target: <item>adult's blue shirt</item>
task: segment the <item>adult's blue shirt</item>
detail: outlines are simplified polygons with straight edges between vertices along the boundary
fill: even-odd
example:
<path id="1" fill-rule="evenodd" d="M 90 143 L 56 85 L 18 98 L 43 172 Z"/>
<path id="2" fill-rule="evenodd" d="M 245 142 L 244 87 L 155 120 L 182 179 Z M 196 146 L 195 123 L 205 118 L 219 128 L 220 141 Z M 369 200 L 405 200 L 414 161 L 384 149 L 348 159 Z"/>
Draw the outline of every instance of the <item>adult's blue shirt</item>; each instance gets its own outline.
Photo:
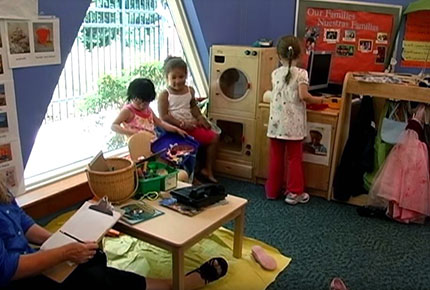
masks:
<path id="1" fill-rule="evenodd" d="M 17 270 L 19 258 L 20 255 L 34 252 L 34 249 L 31 248 L 25 235 L 28 229 L 34 224 L 34 220 L 25 213 L 17 204 L 14 199 L 13 202 L 9 204 L 0 204 L 0 287 L 7 285 Z"/>

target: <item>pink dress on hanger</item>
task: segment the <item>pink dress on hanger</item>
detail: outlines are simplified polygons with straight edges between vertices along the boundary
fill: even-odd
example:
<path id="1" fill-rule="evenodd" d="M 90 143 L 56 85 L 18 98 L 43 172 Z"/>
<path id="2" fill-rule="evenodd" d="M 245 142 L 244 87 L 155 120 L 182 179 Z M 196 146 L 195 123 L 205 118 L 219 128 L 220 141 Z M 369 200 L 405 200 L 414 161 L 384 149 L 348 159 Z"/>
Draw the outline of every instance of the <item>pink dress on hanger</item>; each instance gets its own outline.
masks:
<path id="1" fill-rule="evenodd" d="M 421 122 L 415 118 L 409 120 L 408 125 L 402 134 L 398 143 L 394 146 L 377 175 L 373 184 L 369 192 L 369 205 L 379 206 L 383 205 L 387 207 L 387 214 L 394 219 L 405 223 L 414 222 L 422 223 L 426 216 L 430 216 L 430 192 L 428 152 L 426 143 L 423 142 L 423 127 Z"/>

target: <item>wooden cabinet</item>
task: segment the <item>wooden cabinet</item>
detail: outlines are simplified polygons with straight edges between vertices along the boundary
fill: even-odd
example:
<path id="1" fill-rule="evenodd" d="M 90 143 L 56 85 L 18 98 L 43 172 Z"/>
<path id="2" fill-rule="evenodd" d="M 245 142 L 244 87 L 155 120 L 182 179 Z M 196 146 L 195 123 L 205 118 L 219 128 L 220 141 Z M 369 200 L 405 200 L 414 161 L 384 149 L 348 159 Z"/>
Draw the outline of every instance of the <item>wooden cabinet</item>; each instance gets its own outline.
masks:
<path id="1" fill-rule="evenodd" d="M 267 138 L 267 130 L 269 115 L 270 111 L 269 104 L 259 104 L 257 111 L 257 120 L 256 131 L 257 129 L 256 138 L 256 150 L 257 154 L 255 158 L 255 175 L 257 182 L 263 183 L 266 178 L 267 178 L 269 149 L 269 138 Z"/>
<path id="2" fill-rule="evenodd" d="M 337 132 L 334 145 L 333 164 L 330 176 L 330 184 L 333 184 L 333 181 L 335 170 L 340 161 L 341 156 L 349 134 L 349 128 L 351 112 L 352 99 L 353 95 L 369 95 L 375 98 L 391 99 L 411 101 L 426 103 L 430 103 L 430 88 L 425 88 L 414 85 L 412 77 L 398 76 L 404 79 L 405 83 L 410 83 L 410 85 L 404 84 L 373 83 L 358 81 L 353 76 L 354 72 L 349 72 L 345 77 L 342 95 L 342 102 L 336 132 Z M 365 205 L 367 201 L 367 194 L 355 197 L 351 197 L 347 203 L 355 205 Z M 330 190 L 331 198 L 332 196 L 332 190 Z"/>
<path id="3" fill-rule="evenodd" d="M 305 185 L 309 193 L 329 199 L 330 197 L 331 185 L 330 181 L 331 173 L 332 160 L 334 149 L 335 137 L 339 112 L 338 110 L 327 109 L 323 111 L 316 111 L 308 110 L 307 115 L 308 122 L 324 124 L 328 124 L 331 128 L 330 137 L 331 145 L 328 149 L 328 165 L 317 164 L 308 162 L 304 162 Z M 267 127 L 269 116 L 269 104 L 265 103 L 260 103 L 258 107 L 257 116 L 257 130 L 256 139 L 257 155 L 255 161 L 255 174 L 257 182 L 263 183 L 267 177 L 268 172 L 269 154 L 269 138 L 266 137 L 267 131 Z"/>

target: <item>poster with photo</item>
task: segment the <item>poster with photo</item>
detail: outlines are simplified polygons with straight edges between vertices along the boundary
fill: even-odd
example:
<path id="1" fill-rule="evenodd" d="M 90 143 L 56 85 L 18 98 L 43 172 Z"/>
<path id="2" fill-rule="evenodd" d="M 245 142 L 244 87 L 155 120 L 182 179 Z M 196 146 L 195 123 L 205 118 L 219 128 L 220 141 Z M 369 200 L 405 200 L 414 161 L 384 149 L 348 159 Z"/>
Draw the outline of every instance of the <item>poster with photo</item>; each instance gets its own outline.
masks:
<path id="1" fill-rule="evenodd" d="M 14 166 L 11 166 L 11 167 L 0 169 L 0 179 L 5 181 L 8 188 L 13 191 L 18 186 L 17 179 L 16 170 Z"/>
<path id="2" fill-rule="evenodd" d="M 328 166 L 330 158 L 331 138 L 332 126 L 328 124 L 308 122 L 307 124 L 308 128 L 308 135 L 305 139 L 303 145 L 303 161 L 311 163 L 319 164 Z"/>
<path id="3" fill-rule="evenodd" d="M 8 59 L 6 49 L 4 44 L 5 42 L 5 34 L 6 36 L 5 29 L 5 21 L 0 21 L 0 81 L 5 80 L 10 80 L 12 75 L 12 72 L 8 64 Z"/>
<path id="4" fill-rule="evenodd" d="M 0 81 L 0 142 L 3 142 L 5 140 L 15 140 L 19 138 L 17 118 L 16 109 L 16 105 L 14 92 L 13 81 Z"/>
<path id="5" fill-rule="evenodd" d="M 60 43 L 59 20 L 58 18 L 52 18 L 50 19 L 42 19 L 32 22 L 32 29 L 34 53 L 34 61 L 36 65 L 61 64 Z"/>
<path id="6" fill-rule="evenodd" d="M 24 184 L 24 171 L 21 152 L 16 104 L 15 99 L 14 84 L 12 80 L 7 81 L 0 81 L 0 177 L 2 170 L 6 170 L 8 176 L 12 175 L 10 167 L 13 167 L 13 174 L 16 185 L 13 192 L 16 195 L 23 194 L 25 189 Z"/>
<path id="7" fill-rule="evenodd" d="M 0 142 L 0 176 L 6 176 L 6 182 L 16 185 L 11 188 L 12 193 L 16 196 L 23 194 L 25 190 L 23 174 L 23 167 L 21 151 L 20 144 L 18 140 L 7 142 Z"/>
<path id="8" fill-rule="evenodd" d="M 61 62 L 59 32 L 59 18 L 43 18 L 38 20 L 28 21 L 6 21 L 6 35 L 5 39 L 7 48 L 7 53 L 10 67 L 12 68 L 34 66 L 41 65 L 58 64 Z"/>

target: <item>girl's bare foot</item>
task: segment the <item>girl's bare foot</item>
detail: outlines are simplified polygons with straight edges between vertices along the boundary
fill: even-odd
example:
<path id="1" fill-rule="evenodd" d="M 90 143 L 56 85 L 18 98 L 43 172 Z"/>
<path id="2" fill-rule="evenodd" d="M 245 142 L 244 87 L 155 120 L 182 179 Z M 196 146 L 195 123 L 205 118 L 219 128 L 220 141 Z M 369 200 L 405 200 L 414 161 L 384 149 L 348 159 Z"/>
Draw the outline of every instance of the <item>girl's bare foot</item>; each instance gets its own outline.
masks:
<path id="1" fill-rule="evenodd" d="M 218 183 L 218 181 L 211 172 L 211 174 L 210 175 L 207 169 L 202 169 L 200 173 L 208 180 L 213 183 Z"/>

